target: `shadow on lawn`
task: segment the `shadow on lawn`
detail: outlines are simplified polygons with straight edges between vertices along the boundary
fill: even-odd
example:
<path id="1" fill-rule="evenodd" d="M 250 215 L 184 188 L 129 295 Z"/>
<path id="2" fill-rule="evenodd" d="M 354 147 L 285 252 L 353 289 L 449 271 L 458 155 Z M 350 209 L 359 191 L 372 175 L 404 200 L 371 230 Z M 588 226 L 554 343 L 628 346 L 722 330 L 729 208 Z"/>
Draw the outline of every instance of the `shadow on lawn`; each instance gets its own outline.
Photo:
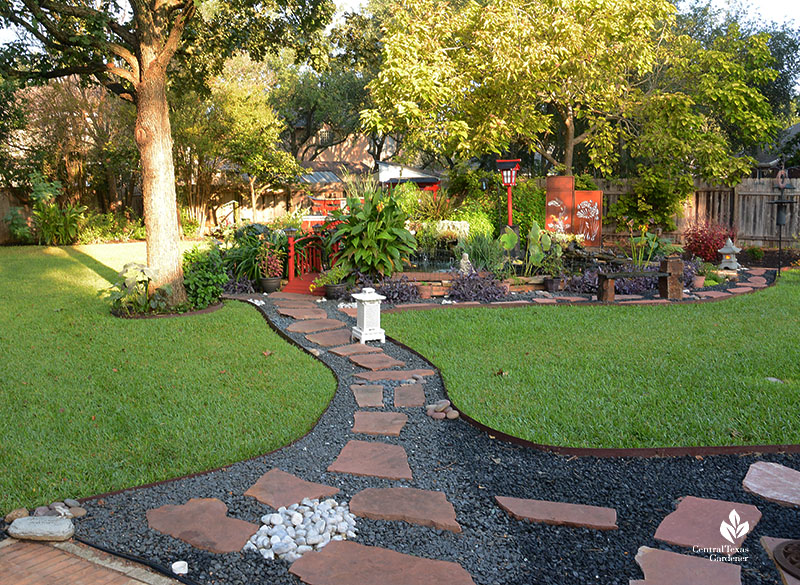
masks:
<path id="1" fill-rule="evenodd" d="M 82 264 L 97 274 L 102 278 L 112 284 L 117 280 L 118 272 L 106 265 L 100 262 L 94 258 L 72 247 L 64 247 L 63 249 L 68 255 Z"/>

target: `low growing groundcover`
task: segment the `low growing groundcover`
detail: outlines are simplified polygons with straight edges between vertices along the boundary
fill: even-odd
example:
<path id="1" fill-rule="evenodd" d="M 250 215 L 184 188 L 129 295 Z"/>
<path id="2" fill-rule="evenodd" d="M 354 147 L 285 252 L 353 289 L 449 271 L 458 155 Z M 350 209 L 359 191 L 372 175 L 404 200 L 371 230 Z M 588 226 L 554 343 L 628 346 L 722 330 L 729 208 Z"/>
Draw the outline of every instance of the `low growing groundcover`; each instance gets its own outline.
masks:
<path id="1" fill-rule="evenodd" d="M 419 351 L 441 370 L 449 394 L 457 407 L 476 420 L 498 430 L 537 443 L 564 446 L 606 448 L 780 444 L 800 444 L 800 417 L 796 416 L 800 395 L 800 272 L 784 273 L 778 286 L 718 302 L 648 306 L 543 306 L 400 312 L 383 316 L 386 333 Z"/>
<path id="2" fill-rule="evenodd" d="M 40 505 L 68 497 L 82 497 L 215 468 L 277 449 L 308 431 L 336 391 L 335 379 L 326 367 L 275 335 L 254 307 L 228 301 L 223 308 L 210 314 L 158 319 L 118 319 L 109 314 L 109 304 L 97 295 L 127 261 L 144 261 L 143 243 L 71 247 L 0 247 L 0 455 L 0 515 L 15 507 Z"/>

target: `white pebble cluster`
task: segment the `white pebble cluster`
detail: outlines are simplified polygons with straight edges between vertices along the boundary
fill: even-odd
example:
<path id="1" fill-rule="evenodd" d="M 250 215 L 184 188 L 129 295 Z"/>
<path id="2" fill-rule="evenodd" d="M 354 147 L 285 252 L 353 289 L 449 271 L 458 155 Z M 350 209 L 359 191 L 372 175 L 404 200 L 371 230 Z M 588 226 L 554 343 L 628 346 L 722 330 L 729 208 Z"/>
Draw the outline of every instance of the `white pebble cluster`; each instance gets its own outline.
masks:
<path id="1" fill-rule="evenodd" d="M 276 513 L 264 515 L 261 519 L 263 526 L 250 539 L 242 550 L 258 552 L 266 559 L 280 558 L 291 563 L 300 558 L 304 553 L 321 549 L 332 540 L 343 540 L 356 537 L 357 530 L 354 517 L 346 504 L 339 505 L 334 499 L 328 499 L 323 501 L 304 499 L 300 504 L 294 504 L 288 507 L 280 507 Z"/>
<path id="2" fill-rule="evenodd" d="M 254 299 L 250 298 L 252 299 L 248 299 L 250 303 L 260 307 L 265 305 L 265 301 L 258 299 Z"/>

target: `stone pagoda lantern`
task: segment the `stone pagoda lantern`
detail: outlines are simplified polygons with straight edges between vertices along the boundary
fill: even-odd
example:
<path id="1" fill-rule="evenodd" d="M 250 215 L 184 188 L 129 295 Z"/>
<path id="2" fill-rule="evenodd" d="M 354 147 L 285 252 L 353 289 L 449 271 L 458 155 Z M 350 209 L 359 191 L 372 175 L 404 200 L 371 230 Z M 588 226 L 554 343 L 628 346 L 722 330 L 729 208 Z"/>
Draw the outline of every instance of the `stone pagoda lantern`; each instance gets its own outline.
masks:
<path id="1" fill-rule="evenodd" d="M 730 238 L 727 238 L 725 246 L 717 251 L 722 255 L 723 259 L 719 266 L 720 270 L 728 269 L 733 270 L 737 270 L 741 267 L 736 258 L 736 254 L 742 250 L 734 245 Z"/>
<path id="2" fill-rule="evenodd" d="M 352 336 L 357 339 L 363 344 L 369 341 L 379 341 L 385 344 L 385 332 L 380 326 L 380 304 L 386 297 L 376 293 L 373 288 L 364 288 L 361 293 L 351 294 L 357 303 L 357 325 L 352 328 Z"/>

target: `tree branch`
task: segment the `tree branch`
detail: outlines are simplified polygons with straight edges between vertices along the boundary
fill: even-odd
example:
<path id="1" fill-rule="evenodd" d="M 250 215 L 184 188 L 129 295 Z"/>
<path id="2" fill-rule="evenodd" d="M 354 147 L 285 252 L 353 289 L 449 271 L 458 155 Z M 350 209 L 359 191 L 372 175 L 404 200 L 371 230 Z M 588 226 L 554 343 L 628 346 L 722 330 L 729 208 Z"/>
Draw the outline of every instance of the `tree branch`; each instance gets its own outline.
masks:
<path id="1" fill-rule="evenodd" d="M 160 1 L 158 4 L 166 6 L 172 9 L 178 9 L 182 11 L 176 18 L 168 37 L 162 49 L 157 58 L 158 65 L 165 69 L 179 47 L 181 38 L 186 24 L 191 17 L 195 14 L 195 6 L 193 0 L 183 0 L 180 7 L 176 6 L 177 2 L 174 0 Z"/>

